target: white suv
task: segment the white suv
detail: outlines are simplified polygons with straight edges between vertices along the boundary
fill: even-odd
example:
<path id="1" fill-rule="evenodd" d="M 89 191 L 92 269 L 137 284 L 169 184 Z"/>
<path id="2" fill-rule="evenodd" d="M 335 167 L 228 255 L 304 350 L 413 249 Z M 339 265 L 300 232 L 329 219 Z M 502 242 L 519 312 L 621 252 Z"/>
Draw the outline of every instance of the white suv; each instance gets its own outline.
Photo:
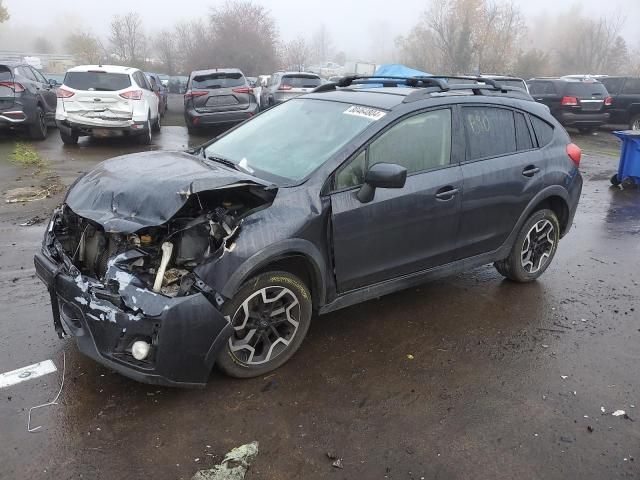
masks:
<path id="1" fill-rule="evenodd" d="M 58 102 L 56 112 L 56 120 L 62 140 L 66 144 L 77 144 L 79 136 L 107 137 L 112 136 L 136 136 L 141 144 L 150 144 L 152 140 L 152 131 L 159 131 L 161 126 L 161 117 L 158 112 L 159 98 L 152 88 L 143 72 L 135 68 L 105 65 L 86 65 L 73 68 L 67 71 L 62 85 L 57 90 Z"/>

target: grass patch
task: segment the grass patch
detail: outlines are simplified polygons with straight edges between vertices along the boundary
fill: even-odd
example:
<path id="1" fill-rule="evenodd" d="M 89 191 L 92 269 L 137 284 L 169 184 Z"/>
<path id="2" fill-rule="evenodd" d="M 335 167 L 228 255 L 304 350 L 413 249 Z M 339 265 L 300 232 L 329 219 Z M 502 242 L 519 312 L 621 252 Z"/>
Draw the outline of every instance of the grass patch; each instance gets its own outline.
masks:
<path id="1" fill-rule="evenodd" d="M 24 167 L 32 167 L 39 171 L 46 166 L 46 162 L 41 157 L 34 147 L 29 144 L 18 142 L 10 156 L 11 161 Z"/>

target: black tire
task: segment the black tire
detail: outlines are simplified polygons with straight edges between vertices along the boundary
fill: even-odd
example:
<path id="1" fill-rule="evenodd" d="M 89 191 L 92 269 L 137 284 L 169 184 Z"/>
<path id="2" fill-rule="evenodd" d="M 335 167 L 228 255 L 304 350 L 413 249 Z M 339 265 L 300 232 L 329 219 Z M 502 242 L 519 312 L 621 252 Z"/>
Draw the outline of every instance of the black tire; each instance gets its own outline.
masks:
<path id="1" fill-rule="evenodd" d="M 189 125 L 187 125 L 187 129 L 189 134 L 196 134 L 198 133 L 198 129 L 196 127 Z"/>
<path id="2" fill-rule="evenodd" d="M 142 145 L 150 145 L 152 142 L 152 130 L 153 130 L 150 117 L 148 117 L 146 125 L 143 133 L 138 135 L 137 138 L 139 144 Z"/>
<path id="3" fill-rule="evenodd" d="M 640 114 L 638 114 L 633 116 L 630 120 L 629 125 L 629 130 L 640 130 Z"/>
<path id="4" fill-rule="evenodd" d="M 160 113 L 159 113 L 157 118 L 155 122 L 153 123 L 153 127 L 152 127 L 154 132 L 160 132 L 161 128 L 161 123 L 162 121 Z"/>
<path id="5" fill-rule="evenodd" d="M 31 125 L 28 128 L 29 137 L 33 140 L 44 140 L 47 135 L 47 127 L 45 115 L 43 109 L 38 105 L 36 115 L 36 121 Z"/>
<path id="6" fill-rule="evenodd" d="M 578 130 L 580 133 L 585 134 L 591 134 L 597 131 L 598 129 L 594 127 L 579 127 Z"/>
<path id="7" fill-rule="evenodd" d="M 250 378 L 263 375 L 278 368 L 291 358 L 300 346 L 308 330 L 312 314 L 312 301 L 308 287 L 296 276 L 284 271 L 274 271 L 261 274 L 246 282 L 232 299 L 223 306 L 223 315 L 228 316 L 234 327 L 247 326 L 242 330 L 236 330 L 218 355 L 217 366 L 223 373 L 236 378 Z M 239 347 L 246 338 L 257 339 L 252 347 L 253 353 L 247 348 Z M 262 299 L 262 290 L 274 297 L 271 302 L 265 303 Z M 246 318 L 243 307 L 245 300 L 254 317 Z M 284 311 L 277 315 L 272 314 L 276 306 Z M 291 323 L 290 319 L 297 320 L 297 326 Z M 280 342 L 281 338 L 289 343 Z M 277 349 L 277 345 L 286 345 Z"/>
<path id="8" fill-rule="evenodd" d="M 520 229 L 510 253 L 506 259 L 494 263 L 495 267 L 500 274 L 514 282 L 523 283 L 534 281 L 543 274 L 551 263 L 555 255 L 560 237 L 560 227 L 559 222 L 554 212 L 548 209 L 543 209 L 533 213 Z M 533 229 L 540 226 L 544 226 L 540 233 L 545 236 L 538 236 L 536 244 L 532 244 L 531 240 L 526 244 L 529 233 L 533 233 Z M 525 248 L 533 253 L 524 263 Z M 536 249 L 540 247 L 539 254 Z"/>
<path id="9" fill-rule="evenodd" d="M 613 186 L 618 186 L 622 183 L 621 182 L 619 179 L 617 174 L 615 174 L 611 177 L 610 181 Z"/>
<path id="10" fill-rule="evenodd" d="M 66 145 L 77 145 L 79 136 L 78 135 L 74 133 L 68 134 L 61 130 L 60 131 L 60 136 L 62 140 L 62 142 Z"/>

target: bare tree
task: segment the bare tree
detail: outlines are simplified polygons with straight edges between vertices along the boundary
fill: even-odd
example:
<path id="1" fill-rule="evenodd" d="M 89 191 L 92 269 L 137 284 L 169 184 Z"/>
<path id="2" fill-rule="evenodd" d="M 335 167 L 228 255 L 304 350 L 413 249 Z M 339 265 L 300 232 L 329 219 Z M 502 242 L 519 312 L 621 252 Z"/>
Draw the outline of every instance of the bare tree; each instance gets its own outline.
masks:
<path id="1" fill-rule="evenodd" d="M 574 36 L 564 45 L 562 59 L 567 68 L 572 68 L 575 72 L 594 73 L 617 73 L 624 65 L 628 55 L 626 42 L 620 35 L 624 22 L 623 17 L 611 18 L 604 17 L 594 20 L 582 17 L 576 20 L 577 26 Z"/>
<path id="2" fill-rule="evenodd" d="M 297 71 L 303 71 L 307 65 L 309 58 L 310 49 L 304 37 L 300 36 L 286 43 L 284 47 L 284 58 L 285 68 Z"/>
<path id="3" fill-rule="evenodd" d="M 525 79 L 528 79 L 537 76 L 551 76 L 553 73 L 549 54 L 538 49 L 534 48 L 520 53 L 517 57 L 515 62 L 510 72 L 508 72 Z"/>
<path id="4" fill-rule="evenodd" d="M 3 5 L 3 0 L 0 0 L 0 23 L 2 23 L 8 20 L 9 20 L 10 16 L 8 12 L 8 9 L 4 6 Z"/>
<path id="5" fill-rule="evenodd" d="M 132 66 L 143 67 L 146 62 L 147 50 L 147 40 L 143 30 L 141 17 L 138 13 L 130 12 L 124 15 L 117 15 L 112 18 L 111 27 L 110 43 L 116 56 L 125 64 Z"/>
<path id="6" fill-rule="evenodd" d="M 99 38 L 87 32 L 77 32 L 67 37 L 64 44 L 67 51 L 73 55 L 78 62 L 85 64 L 99 64 L 104 54 L 104 49 Z"/>
<path id="7" fill-rule="evenodd" d="M 36 53 L 52 53 L 54 49 L 53 44 L 46 38 L 41 36 L 36 38 L 33 44 L 33 47 Z"/>
<path id="8" fill-rule="evenodd" d="M 321 24 L 314 33 L 311 40 L 311 52 L 313 57 L 313 61 L 318 62 L 326 62 L 331 56 L 333 48 L 333 44 L 330 33 L 325 25 Z"/>
<path id="9" fill-rule="evenodd" d="M 187 74 L 194 70 L 202 69 L 215 64 L 213 41 L 209 30 L 201 20 L 195 20 L 190 22 L 183 22 L 178 24 L 175 28 L 175 37 L 179 54 L 177 57 L 177 70 Z"/>
<path id="10" fill-rule="evenodd" d="M 274 19 L 266 8 L 250 0 L 229 0 L 221 7 L 212 9 L 210 17 L 211 47 L 213 53 L 216 67 L 235 66 L 243 70 L 244 74 L 255 75 L 273 71 L 278 64 L 278 33 Z"/>
<path id="11" fill-rule="evenodd" d="M 154 43 L 157 51 L 158 58 L 162 62 L 164 71 L 167 73 L 173 74 L 177 73 L 178 61 L 177 37 L 174 32 L 167 30 L 163 30 L 158 34 Z"/>

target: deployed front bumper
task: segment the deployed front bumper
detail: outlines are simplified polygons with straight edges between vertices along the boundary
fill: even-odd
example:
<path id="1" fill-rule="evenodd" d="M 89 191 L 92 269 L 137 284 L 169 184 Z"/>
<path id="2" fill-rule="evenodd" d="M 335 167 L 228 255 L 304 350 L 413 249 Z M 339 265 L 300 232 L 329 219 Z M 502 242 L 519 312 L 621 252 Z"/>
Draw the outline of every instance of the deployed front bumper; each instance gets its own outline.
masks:
<path id="1" fill-rule="evenodd" d="M 41 253 L 36 254 L 34 260 L 37 274 L 49 290 L 55 327 L 60 335 L 66 333 L 76 337 L 79 350 L 96 361 L 134 380 L 157 385 L 189 387 L 200 387 L 206 384 L 217 354 L 227 341 L 232 331 L 230 324 L 203 293 L 171 298 L 142 288 L 128 286 L 134 294 L 120 296 L 94 279 L 80 275 L 63 262 L 57 262 L 45 253 L 46 245 Z M 136 360 L 131 353 L 131 344 L 137 340 L 144 340 L 152 344 L 151 352 L 145 360 Z M 132 301 L 143 308 L 128 306 Z"/>

